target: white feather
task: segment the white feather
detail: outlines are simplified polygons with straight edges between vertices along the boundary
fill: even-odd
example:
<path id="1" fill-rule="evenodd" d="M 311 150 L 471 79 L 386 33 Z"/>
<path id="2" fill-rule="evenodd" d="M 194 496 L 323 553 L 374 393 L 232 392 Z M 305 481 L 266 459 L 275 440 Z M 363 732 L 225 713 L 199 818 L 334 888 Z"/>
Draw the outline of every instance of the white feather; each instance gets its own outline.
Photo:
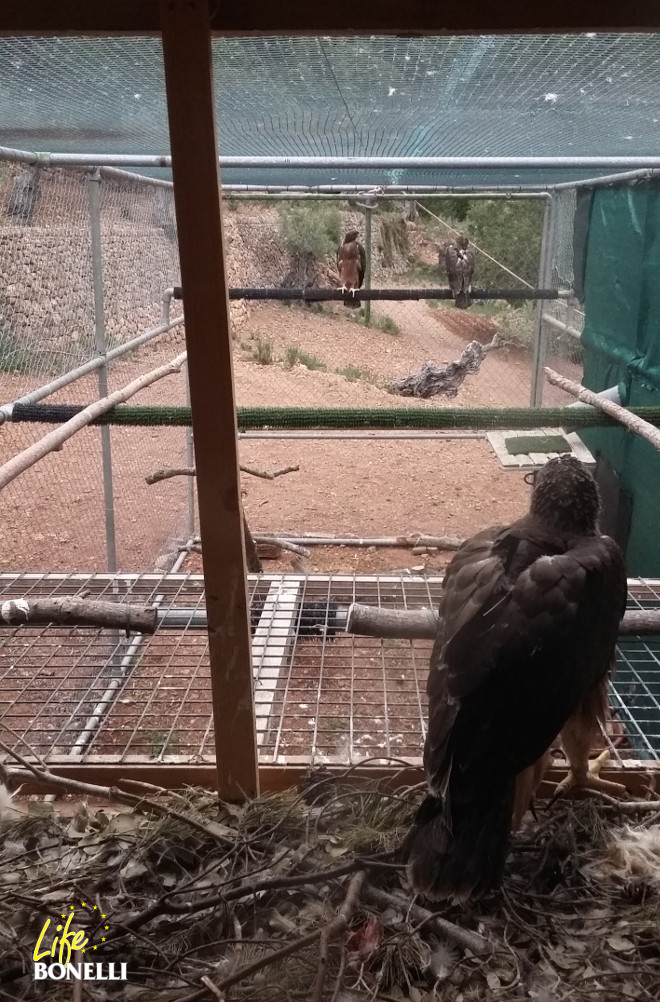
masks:
<path id="1" fill-rule="evenodd" d="M 623 883 L 633 880 L 643 880 L 660 888 L 660 824 L 637 829 L 627 824 L 616 832 L 601 858 L 589 865 L 589 870 L 596 875 L 601 876 Z"/>

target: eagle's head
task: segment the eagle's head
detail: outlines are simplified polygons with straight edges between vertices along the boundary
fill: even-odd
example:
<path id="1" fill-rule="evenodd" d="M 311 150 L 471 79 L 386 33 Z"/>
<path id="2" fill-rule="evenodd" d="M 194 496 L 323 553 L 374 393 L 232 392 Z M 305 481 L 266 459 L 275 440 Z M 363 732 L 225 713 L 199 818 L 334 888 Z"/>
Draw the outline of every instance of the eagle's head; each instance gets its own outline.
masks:
<path id="1" fill-rule="evenodd" d="M 589 470 L 571 454 L 563 454 L 548 461 L 535 475 L 530 509 L 531 513 L 539 518 L 545 526 L 582 535 L 596 534 L 600 505 L 600 499 L 597 485 Z"/>
<path id="2" fill-rule="evenodd" d="M 462 250 L 466 250 L 469 245 L 469 239 L 465 234 L 461 233 L 457 235 L 455 243 L 456 243 L 456 246 Z"/>
<path id="3" fill-rule="evenodd" d="M 357 240 L 359 235 L 358 231 L 350 231 L 346 233 L 343 243 L 348 243 L 353 242 Z"/>

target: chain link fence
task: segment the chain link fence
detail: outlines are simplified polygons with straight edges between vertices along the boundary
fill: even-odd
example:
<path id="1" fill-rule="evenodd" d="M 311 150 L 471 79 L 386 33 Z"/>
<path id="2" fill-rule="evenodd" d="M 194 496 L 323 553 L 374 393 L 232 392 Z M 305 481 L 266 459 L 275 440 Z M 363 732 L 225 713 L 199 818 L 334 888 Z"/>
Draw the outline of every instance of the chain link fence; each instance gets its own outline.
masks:
<path id="1" fill-rule="evenodd" d="M 0 268 L 4 279 L 0 294 L 0 396 L 6 405 L 26 395 L 52 403 L 86 405 L 170 360 L 184 349 L 183 326 L 163 324 L 163 294 L 180 280 L 171 186 L 135 179 L 110 170 L 63 169 L 0 161 Z M 187 458 L 186 429 L 94 428 L 83 429 L 4 488 L 0 563 L 4 569 L 46 570 L 119 568 L 126 571 L 150 569 L 174 536 L 188 532 L 185 485 L 175 484 L 164 504 L 157 485 L 149 488 L 144 477 L 155 469 Z M 0 457 L 3 462 L 32 445 L 51 428 L 47 425 L 6 421 L 0 428 Z M 134 398 L 137 403 L 186 403 L 184 372 L 152 385 Z M 116 357 L 69 382 L 66 375 L 108 352 Z M 133 351 L 122 352 L 137 337 L 144 342 Z M 51 386 L 60 376 L 65 385 Z"/>
<path id="2" fill-rule="evenodd" d="M 579 383 L 583 373 L 583 348 L 580 340 L 584 324 L 584 313 L 580 303 L 573 293 L 566 298 L 543 302 L 541 312 L 542 321 L 540 331 L 540 362 L 550 367 L 561 374 Z M 548 258 L 548 274 L 551 287 L 566 290 L 571 294 L 574 287 L 574 223 L 576 214 L 577 194 L 576 189 L 562 189 L 553 194 L 551 217 L 547 238 Z M 565 406 L 574 402 L 574 398 L 557 387 L 551 386 L 544 380 L 539 380 L 538 405 L 555 406 Z"/>
<path id="3" fill-rule="evenodd" d="M 447 287 L 443 248 L 459 231 L 468 234 L 475 254 L 474 288 L 502 290 L 502 300 L 476 300 L 468 311 L 445 299 L 366 301 L 358 296 L 332 302 L 238 300 L 231 303 L 236 393 L 239 406 L 378 408 L 528 406 L 532 392 L 535 338 L 540 325 L 547 363 L 579 378 L 579 342 L 561 326 L 580 328 L 576 307 L 562 301 L 506 300 L 506 291 L 534 292 L 542 278 L 543 251 L 551 232 L 545 224 L 547 197 L 408 196 L 399 198 L 374 195 L 367 198 L 225 198 L 226 261 L 230 288 L 338 288 L 335 251 L 345 232 L 356 228 L 369 256 L 364 288 L 402 290 Z M 41 397 L 51 403 L 87 404 L 172 359 L 184 349 L 183 325 L 163 326 L 163 295 L 179 282 L 178 251 L 171 184 L 108 168 L 83 171 L 0 161 L 0 265 L 6 280 L 0 294 L 0 395 L 7 404 L 109 351 L 109 363 Z M 182 476 L 148 486 L 144 478 L 159 469 L 192 465 L 190 433 L 182 428 L 108 426 L 83 430 L 4 489 L 1 567 L 27 570 L 90 569 L 148 570 L 163 563 L 196 529 L 194 482 Z M 457 360 L 471 341 L 489 344 L 497 333 L 502 346 L 484 356 L 481 366 L 457 385 L 455 394 L 420 399 L 391 393 L 391 383 L 430 362 L 442 366 Z M 572 194 L 564 194 L 552 219 L 551 264 L 546 288 L 565 288 L 572 280 Z M 187 401 L 185 371 L 155 383 L 134 397 L 135 404 L 184 405 Z M 271 442 L 243 442 L 242 457 L 263 470 L 290 463 L 301 449 Z M 6 422 L 0 428 L 0 459 L 4 462 L 39 439 L 49 426 Z M 397 471 L 415 483 L 424 448 L 418 444 L 397 454 Z M 344 443 L 346 474 L 371 466 L 362 445 Z M 325 444 L 308 444 L 314 467 L 324 466 Z M 268 505 L 251 478 L 245 478 L 247 496 Z M 258 511 L 257 528 L 281 529 L 281 522 L 268 526 L 268 508 Z M 484 442 L 461 445 L 476 452 L 489 450 Z M 115 355 L 138 337 L 145 342 L 123 354 Z M 389 462 L 381 444 L 376 465 Z M 170 317 L 182 312 L 174 301 Z"/>

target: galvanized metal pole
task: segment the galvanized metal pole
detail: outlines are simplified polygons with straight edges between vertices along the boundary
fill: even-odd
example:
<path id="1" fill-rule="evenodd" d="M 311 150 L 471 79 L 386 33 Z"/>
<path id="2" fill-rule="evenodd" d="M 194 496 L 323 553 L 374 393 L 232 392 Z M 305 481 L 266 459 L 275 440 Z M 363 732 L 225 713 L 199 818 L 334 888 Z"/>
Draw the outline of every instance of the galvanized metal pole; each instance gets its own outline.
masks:
<path id="1" fill-rule="evenodd" d="M 365 265 L 364 288 L 371 289 L 371 273 L 372 251 L 372 209 L 368 207 L 365 210 Z M 371 300 L 365 301 L 365 325 L 370 326 L 371 306 Z"/>
<path id="2" fill-rule="evenodd" d="M 546 337 L 543 321 L 544 300 L 537 300 L 535 315 L 530 403 L 533 408 L 542 406 L 544 379 L 543 367 L 545 363 L 546 347 Z M 552 274 L 553 253 L 555 233 L 556 199 L 553 197 L 546 202 L 543 223 L 541 249 L 539 268 L 539 282 L 550 281 Z"/>
<path id="3" fill-rule="evenodd" d="M 107 397 L 108 393 L 107 362 L 106 358 L 107 350 L 104 310 L 104 297 L 100 213 L 100 194 L 101 176 L 96 168 L 88 174 L 88 190 L 90 218 L 95 327 L 95 343 L 98 354 L 103 357 L 103 362 L 98 369 L 99 398 Z M 117 570 L 116 553 L 116 538 L 110 430 L 110 426 L 102 425 L 101 431 L 103 482 L 107 561 L 108 571 Z"/>
<path id="4" fill-rule="evenodd" d="M 196 478 L 188 476 L 188 536 L 193 536 L 195 532 L 195 488 Z M 188 468 L 193 468 L 195 464 L 193 433 L 192 426 L 186 427 L 186 460 Z M 186 406 L 190 408 L 191 404 L 190 395 L 190 387 L 188 375 L 188 365 L 186 361 L 185 369 L 186 391 Z"/>

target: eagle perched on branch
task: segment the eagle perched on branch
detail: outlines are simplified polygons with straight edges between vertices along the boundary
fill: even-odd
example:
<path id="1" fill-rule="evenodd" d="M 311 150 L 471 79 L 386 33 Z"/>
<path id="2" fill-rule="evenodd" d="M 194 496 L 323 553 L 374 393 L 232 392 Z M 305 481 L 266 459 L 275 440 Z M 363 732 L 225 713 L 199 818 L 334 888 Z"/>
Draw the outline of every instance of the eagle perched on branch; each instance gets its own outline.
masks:
<path id="1" fill-rule="evenodd" d="M 469 245 L 469 240 L 467 236 L 461 233 L 456 236 L 455 240 L 448 244 L 445 250 L 445 265 L 449 284 L 454 297 L 455 305 L 460 308 L 468 308 L 471 304 L 472 279 L 474 270 L 474 254 Z"/>
<path id="2" fill-rule="evenodd" d="M 361 305 L 360 301 L 355 299 L 356 290 L 362 287 L 364 279 L 366 264 L 366 255 L 364 246 L 358 240 L 359 232 L 353 230 L 346 233 L 343 242 L 337 250 L 336 256 L 338 272 L 342 283 L 341 292 L 349 291 L 351 296 L 344 299 L 344 305 L 357 307 Z"/>
<path id="3" fill-rule="evenodd" d="M 624 559 L 616 542 L 598 532 L 599 497 L 596 484 L 588 470 L 570 454 L 552 459 L 536 474 L 529 513 L 509 526 L 486 529 L 464 543 L 447 568 L 428 680 L 429 720 L 423 759 L 430 791 L 420 807 L 401 849 L 414 890 L 432 900 L 465 900 L 498 885 L 502 877 L 512 822 L 526 810 L 534 783 L 540 782 L 539 767 L 559 733 L 571 768 L 568 785 L 623 790 L 590 773 L 588 755 L 599 721 L 606 711 L 608 671 L 613 664 L 618 628 L 626 606 L 627 586 Z"/>

